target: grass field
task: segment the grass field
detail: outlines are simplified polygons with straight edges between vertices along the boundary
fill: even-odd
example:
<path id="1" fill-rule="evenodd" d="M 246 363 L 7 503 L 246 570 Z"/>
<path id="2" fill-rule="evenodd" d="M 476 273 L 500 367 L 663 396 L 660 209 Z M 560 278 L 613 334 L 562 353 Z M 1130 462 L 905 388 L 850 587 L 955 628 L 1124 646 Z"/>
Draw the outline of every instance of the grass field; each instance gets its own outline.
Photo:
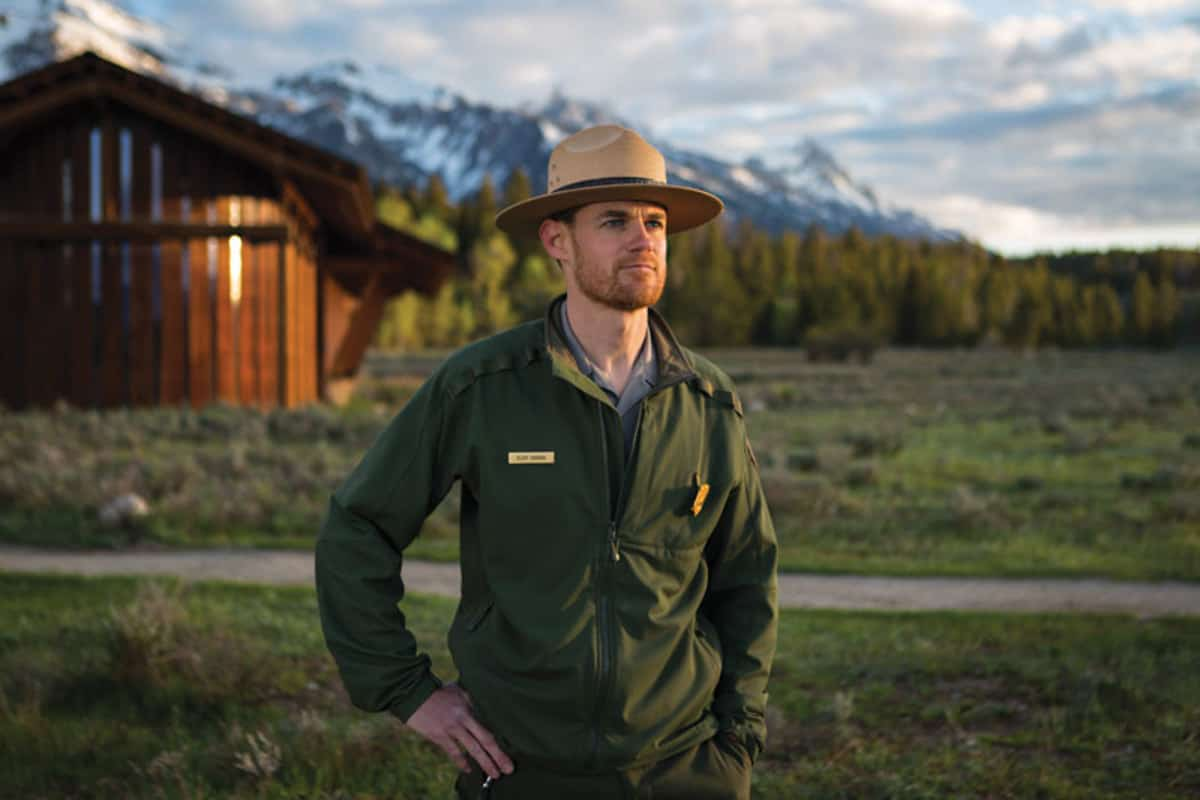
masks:
<path id="1" fill-rule="evenodd" d="M 0 575 L 0 796 L 27 798 L 431 798 L 448 796 L 453 770 L 448 761 L 385 715 L 366 715 L 349 707 L 320 638 L 312 590 L 126 580 Z M 755 774 L 755 798 L 1185 798 L 1200 791 L 1200 621 L 949 614 L 882 614 L 784 611 L 769 713 L 769 743 Z M 453 602 L 413 596 L 406 607 L 411 625 L 444 677 L 453 674 L 443 641 Z"/>
<path id="2" fill-rule="evenodd" d="M 1044 352 L 1028 355 L 988 350 L 955 352 L 885 351 L 870 365 L 810 365 L 794 351 L 744 350 L 709 354 L 738 380 L 788 570 L 878 574 L 1051 575 L 1200 580 L 1200 352 Z M 0 414 L 0 540 L 50 546 L 211 545 L 310 547 L 329 494 L 440 356 L 392 357 L 375 355 L 369 361 L 370 374 L 348 407 L 265 412 L 227 408 Z M 431 517 L 410 555 L 453 560 L 457 553 L 457 502 L 453 495 Z M 97 521 L 97 510 L 122 492 L 136 492 L 150 503 L 151 515 L 133 524 L 106 528 Z"/>

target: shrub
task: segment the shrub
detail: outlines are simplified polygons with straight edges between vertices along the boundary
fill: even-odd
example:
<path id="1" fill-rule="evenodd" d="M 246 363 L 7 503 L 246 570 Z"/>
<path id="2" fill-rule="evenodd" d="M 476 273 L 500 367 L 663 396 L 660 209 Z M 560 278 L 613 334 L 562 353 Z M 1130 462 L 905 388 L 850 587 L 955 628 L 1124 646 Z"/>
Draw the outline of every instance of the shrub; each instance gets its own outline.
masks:
<path id="1" fill-rule="evenodd" d="M 1069 416 L 1061 412 L 1046 415 L 1041 418 L 1041 427 L 1043 432 L 1052 435 L 1065 435 L 1072 431 L 1072 422 Z"/>
<path id="2" fill-rule="evenodd" d="M 764 476 L 763 484 L 768 504 L 774 516 L 795 515 L 809 519 L 820 519 L 837 515 L 844 507 L 842 493 L 824 476 L 814 476 L 801 478 L 781 475 Z"/>
<path id="3" fill-rule="evenodd" d="M 1164 467 L 1148 475 L 1131 473 L 1123 474 L 1120 481 L 1121 487 L 1127 489 L 1144 491 L 1179 490 L 1200 488 L 1200 467 Z"/>
<path id="4" fill-rule="evenodd" d="M 1180 491 L 1173 494 L 1167 501 L 1160 514 L 1163 519 L 1169 522 L 1192 523 L 1200 522 L 1200 496 L 1193 492 L 1184 492 Z"/>
<path id="5" fill-rule="evenodd" d="M 791 451 L 788 455 L 786 463 L 789 470 L 805 472 L 814 472 L 820 470 L 820 461 L 815 450 L 808 448 L 803 448 Z"/>
<path id="6" fill-rule="evenodd" d="M 850 465 L 846 472 L 845 481 L 849 486 L 858 488 L 877 484 L 879 480 L 879 467 L 874 461 L 859 461 Z"/>
<path id="7" fill-rule="evenodd" d="M 865 364 L 870 362 L 881 345 L 883 339 L 878 332 L 858 324 L 833 323 L 816 325 L 810 328 L 806 334 L 803 341 L 808 360 L 812 362 L 845 362 L 855 359 Z"/>
<path id="8" fill-rule="evenodd" d="M 888 456 L 898 453 L 904 447 L 904 432 L 898 429 L 887 429 L 868 432 L 853 432 L 845 434 L 842 438 L 843 442 L 850 446 L 855 457 Z"/>
<path id="9" fill-rule="evenodd" d="M 850 447 L 840 444 L 824 444 L 817 448 L 816 453 L 821 471 L 827 473 L 841 473 L 847 468 L 854 454 Z"/>
<path id="10" fill-rule="evenodd" d="M 111 628 L 110 651 L 114 676 L 119 682 L 134 684 L 161 681 L 176 655 L 177 631 L 186 620 L 186 613 L 181 603 L 179 586 L 169 589 L 159 582 L 145 582 L 140 585 L 135 599 L 124 608 L 112 610 L 110 620 Z"/>
<path id="11" fill-rule="evenodd" d="M 1044 486 L 1044 480 L 1038 477 L 1024 475 L 1018 477 L 1014 482 L 1013 487 L 1016 491 L 1027 492 L 1041 490 Z"/>

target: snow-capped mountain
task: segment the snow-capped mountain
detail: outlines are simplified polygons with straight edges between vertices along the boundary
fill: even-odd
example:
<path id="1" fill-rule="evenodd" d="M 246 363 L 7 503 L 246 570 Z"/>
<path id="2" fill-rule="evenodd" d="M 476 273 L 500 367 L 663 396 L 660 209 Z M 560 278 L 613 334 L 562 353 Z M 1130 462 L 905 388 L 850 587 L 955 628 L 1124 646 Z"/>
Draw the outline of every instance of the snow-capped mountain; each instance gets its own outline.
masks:
<path id="1" fill-rule="evenodd" d="M 364 66 L 348 60 L 325 62 L 298 74 L 278 77 L 267 91 L 239 88 L 224 71 L 186 58 L 186 49 L 161 27 L 127 12 L 115 0 L 57 0 L 0 42 L 0 80 L 90 50 L 123 66 L 176 84 L 267 125 L 363 164 L 375 181 L 396 184 L 422 183 L 435 173 L 441 176 L 452 198 L 459 199 L 476 191 L 487 175 L 498 188 L 517 167 L 525 169 L 533 187 L 544 187 L 547 155 L 556 143 L 569 134 L 594 123 L 615 122 L 642 130 L 649 128 L 620 118 L 609 109 L 555 92 L 544 105 L 503 108 L 469 100 L 448 89 L 418 84 L 396 70 Z M 649 137 L 666 157 L 671 180 L 709 190 L 724 199 L 730 221 L 748 218 L 768 230 L 802 230 L 814 223 L 836 233 L 855 225 L 867 233 L 889 233 L 908 238 L 959 239 L 958 233 L 941 229 L 912 212 L 884 205 L 870 188 L 855 181 L 830 153 L 811 140 L 799 142 L 787 163 L 769 165 L 756 158 L 736 164 Z"/>

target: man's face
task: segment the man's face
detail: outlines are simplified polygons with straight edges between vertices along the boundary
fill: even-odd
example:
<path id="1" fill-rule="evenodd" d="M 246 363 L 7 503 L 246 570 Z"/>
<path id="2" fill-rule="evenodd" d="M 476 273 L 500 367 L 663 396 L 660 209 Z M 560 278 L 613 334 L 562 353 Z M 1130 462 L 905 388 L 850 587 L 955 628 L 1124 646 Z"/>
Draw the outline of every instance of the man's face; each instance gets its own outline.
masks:
<path id="1" fill-rule="evenodd" d="M 632 311 L 653 305 L 661 296 L 666 280 L 667 220 L 665 209 L 655 204 L 635 201 L 620 201 L 589 204 L 578 209 L 572 223 L 564 226 L 566 235 L 559 240 L 567 250 L 565 257 L 559 256 L 569 274 L 568 279 L 583 294 L 594 302 L 620 311 Z"/>

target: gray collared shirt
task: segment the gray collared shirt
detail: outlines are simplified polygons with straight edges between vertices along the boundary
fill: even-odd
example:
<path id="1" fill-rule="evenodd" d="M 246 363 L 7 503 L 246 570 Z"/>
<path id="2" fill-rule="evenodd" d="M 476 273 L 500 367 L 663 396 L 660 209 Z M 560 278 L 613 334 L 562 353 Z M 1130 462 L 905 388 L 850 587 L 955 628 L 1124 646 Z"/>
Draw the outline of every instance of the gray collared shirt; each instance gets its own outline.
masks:
<path id="1" fill-rule="evenodd" d="M 561 321 L 567 344 L 572 353 L 581 372 L 606 393 L 615 405 L 622 421 L 626 459 L 630 455 L 642 401 L 653 389 L 657 380 L 657 362 L 648 327 L 641 349 L 635 360 L 623 392 L 618 395 L 608 378 L 589 358 L 574 333 L 567 315 L 567 304 L 563 302 L 560 308 Z"/>

